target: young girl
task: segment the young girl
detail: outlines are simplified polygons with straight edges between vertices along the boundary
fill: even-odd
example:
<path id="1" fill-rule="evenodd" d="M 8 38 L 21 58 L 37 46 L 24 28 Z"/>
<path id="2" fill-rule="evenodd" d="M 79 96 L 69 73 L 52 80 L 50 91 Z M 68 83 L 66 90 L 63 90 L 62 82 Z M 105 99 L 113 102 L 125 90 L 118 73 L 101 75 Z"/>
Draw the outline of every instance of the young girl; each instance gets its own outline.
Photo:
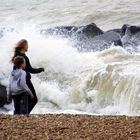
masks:
<path id="1" fill-rule="evenodd" d="M 14 114 L 29 114 L 28 109 L 28 96 L 30 95 L 33 100 L 33 96 L 34 97 L 31 91 L 27 85 L 26 82 L 26 73 L 23 69 L 26 67 L 26 63 L 24 57 L 20 56 L 16 56 L 13 60 L 14 68 L 12 72 L 11 73 L 10 78 L 9 85 L 7 93 L 7 98 L 9 101 L 11 97 L 12 98 L 14 102 Z"/>

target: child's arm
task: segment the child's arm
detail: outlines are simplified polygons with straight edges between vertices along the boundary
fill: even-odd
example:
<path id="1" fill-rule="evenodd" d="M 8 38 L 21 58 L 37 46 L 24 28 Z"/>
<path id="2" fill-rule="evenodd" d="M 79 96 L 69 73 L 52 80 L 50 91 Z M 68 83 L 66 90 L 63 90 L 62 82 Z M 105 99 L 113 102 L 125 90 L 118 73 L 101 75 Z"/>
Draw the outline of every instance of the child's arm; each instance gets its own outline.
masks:
<path id="1" fill-rule="evenodd" d="M 20 82 L 20 87 L 21 85 L 22 89 L 25 89 L 27 93 L 31 96 L 32 99 L 33 97 L 33 95 L 31 91 L 28 87 L 26 83 L 26 72 L 24 71 L 22 71 Z"/>
<path id="2" fill-rule="evenodd" d="M 11 98 L 11 87 L 10 89 L 11 85 L 10 87 L 11 80 L 11 76 L 10 75 L 9 82 L 7 89 L 7 102 L 10 103 L 11 103 L 12 99 Z"/>

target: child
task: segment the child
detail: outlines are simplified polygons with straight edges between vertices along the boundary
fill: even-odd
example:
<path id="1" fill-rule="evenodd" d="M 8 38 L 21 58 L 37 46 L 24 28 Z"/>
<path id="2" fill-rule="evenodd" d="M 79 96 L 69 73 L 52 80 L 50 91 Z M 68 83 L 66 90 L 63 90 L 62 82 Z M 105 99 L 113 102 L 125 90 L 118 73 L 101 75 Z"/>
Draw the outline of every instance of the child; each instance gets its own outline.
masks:
<path id="1" fill-rule="evenodd" d="M 20 56 L 16 56 L 13 61 L 14 65 L 14 68 L 12 72 L 11 73 L 9 82 L 9 86 L 7 92 L 7 99 L 9 102 L 10 98 L 12 98 L 14 102 L 14 112 L 15 116 L 17 114 L 29 114 L 28 111 L 28 95 L 30 95 L 33 100 L 34 97 L 32 93 L 28 87 L 26 83 L 26 73 L 23 69 L 26 67 L 26 63 L 24 57 Z"/>

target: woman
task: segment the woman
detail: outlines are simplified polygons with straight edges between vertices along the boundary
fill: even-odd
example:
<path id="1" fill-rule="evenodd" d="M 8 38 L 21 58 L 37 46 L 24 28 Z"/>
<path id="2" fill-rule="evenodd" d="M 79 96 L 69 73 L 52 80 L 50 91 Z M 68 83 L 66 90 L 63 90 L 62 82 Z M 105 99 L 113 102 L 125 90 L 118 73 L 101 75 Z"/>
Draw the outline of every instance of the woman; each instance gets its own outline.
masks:
<path id="1" fill-rule="evenodd" d="M 28 51 L 28 44 L 27 40 L 23 39 L 21 39 L 17 44 L 14 50 L 14 56 L 12 58 L 12 63 L 13 61 L 16 56 L 20 56 L 24 57 L 24 58 L 26 62 L 26 67 L 24 69 L 26 73 L 26 82 L 29 88 L 33 94 L 34 98 L 32 100 L 29 96 L 29 101 L 28 105 L 29 103 L 28 110 L 29 108 L 28 112 L 30 113 L 33 108 L 36 104 L 38 100 L 36 94 L 35 90 L 31 81 L 31 77 L 30 73 L 35 74 L 35 73 L 39 73 L 44 71 L 44 68 L 32 68 L 32 66 L 31 66 L 29 58 L 27 57 L 25 53 Z"/>

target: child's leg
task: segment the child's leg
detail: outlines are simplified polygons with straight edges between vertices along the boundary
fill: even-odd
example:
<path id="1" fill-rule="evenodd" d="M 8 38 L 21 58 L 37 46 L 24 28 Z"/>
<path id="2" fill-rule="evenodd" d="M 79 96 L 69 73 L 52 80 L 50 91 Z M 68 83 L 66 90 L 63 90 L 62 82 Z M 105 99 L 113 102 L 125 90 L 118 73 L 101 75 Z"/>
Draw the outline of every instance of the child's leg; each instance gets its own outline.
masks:
<path id="1" fill-rule="evenodd" d="M 25 92 L 21 94 L 20 108 L 21 115 L 22 114 L 29 114 L 28 111 L 28 94 Z"/>
<path id="2" fill-rule="evenodd" d="M 14 103 L 14 115 L 19 114 L 20 114 L 20 96 L 18 95 L 14 95 L 12 96 Z"/>

